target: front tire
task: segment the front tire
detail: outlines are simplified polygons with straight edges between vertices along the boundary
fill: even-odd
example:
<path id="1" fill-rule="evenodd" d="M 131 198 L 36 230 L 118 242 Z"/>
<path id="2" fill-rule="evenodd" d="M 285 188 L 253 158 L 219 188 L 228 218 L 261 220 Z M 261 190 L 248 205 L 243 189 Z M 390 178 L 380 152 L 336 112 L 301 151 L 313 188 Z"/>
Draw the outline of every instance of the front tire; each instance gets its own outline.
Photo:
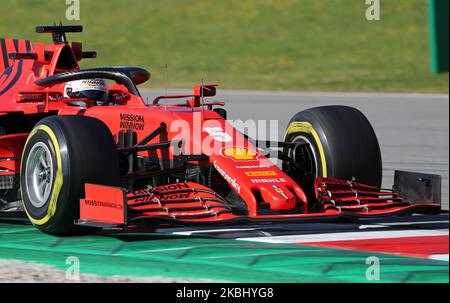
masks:
<path id="1" fill-rule="evenodd" d="M 84 183 L 93 183 L 103 185 L 116 186 L 120 185 L 118 156 L 114 140 L 107 126 L 102 122 L 94 118 L 79 116 L 53 116 L 44 119 L 37 124 L 31 132 L 25 145 L 22 160 L 20 181 L 22 198 L 25 210 L 31 222 L 39 229 L 44 232 L 57 235 L 71 235 L 88 233 L 96 231 L 95 229 L 84 228 L 74 225 L 74 220 L 79 219 L 79 206 L 80 200 L 84 195 Z"/>
<path id="2" fill-rule="evenodd" d="M 297 113 L 291 120 L 286 131 L 285 141 L 305 143 L 303 150 L 298 151 L 299 156 L 296 160 L 302 168 L 302 173 L 325 177 L 347 180 L 354 178 L 359 182 L 374 186 L 380 187 L 382 182 L 382 159 L 379 144 L 375 132 L 366 117 L 357 109 L 345 106 L 325 106 L 310 109 Z M 286 170 L 292 169 L 292 165 L 284 161 L 283 165 Z"/>

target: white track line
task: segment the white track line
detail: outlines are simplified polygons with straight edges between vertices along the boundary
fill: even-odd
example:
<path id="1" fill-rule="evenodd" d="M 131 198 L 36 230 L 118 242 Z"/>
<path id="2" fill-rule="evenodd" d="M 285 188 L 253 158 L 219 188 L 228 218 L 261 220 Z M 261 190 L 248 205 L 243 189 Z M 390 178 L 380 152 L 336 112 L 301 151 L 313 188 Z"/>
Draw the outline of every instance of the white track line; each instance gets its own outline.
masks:
<path id="1" fill-rule="evenodd" d="M 334 233 L 299 235 L 279 236 L 265 237 L 256 237 L 238 238 L 237 240 L 273 243 L 308 243 L 332 241 L 358 240 L 373 239 L 398 238 L 409 237 L 432 236 L 449 236 L 449 229 L 439 229 L 437 230 L 411 230 L 405 231 L 401 230 L 397 231 L 382 231 L 348 232 Z"/>
<path id="2" fill-rule="evenodd" d="M 377 223 L 365 225 L 361 225 L 360 224 L 359 229 L 376 228 L 380 228 L 394 226 L 413 225 L 422 224 L 442 224 L 449 223 L 449 221 L 428 221 L 416 222 L 410 221 L 412 222 L 402 222 L 382 223 Z"/>
<path id="3" fill-rule="evenodd" d="M 441 254 L 437 255 L 432 255 L 428 258 L 430 259 L 442 261 L 446 261 L 449 262 L 449 254 Z"/>
<path id="4" fill-rule="evenodd" d="M 236 232 L 243 231 L 252 231 L 256 229 L 252 228 L 240 228 L 242 229 L 237 228 L 235 229 L 217 229 L 203 230 L 199 230 L 185 231 L 173 232 L 172 234 L 176 235 L 180 235 L 189 236 L 193 234 L 205 233 L 218 232 L 231 232 L 238 231 Z"/>

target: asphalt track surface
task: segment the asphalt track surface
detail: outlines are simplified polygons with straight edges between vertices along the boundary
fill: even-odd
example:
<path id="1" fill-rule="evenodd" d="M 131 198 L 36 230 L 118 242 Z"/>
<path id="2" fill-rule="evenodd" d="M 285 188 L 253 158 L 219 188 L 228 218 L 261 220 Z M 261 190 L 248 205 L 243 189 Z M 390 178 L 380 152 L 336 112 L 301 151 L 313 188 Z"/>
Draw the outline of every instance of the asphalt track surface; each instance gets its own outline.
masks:
<path id="1" fill-rule="evenodd" d="M 244 282 L 367 282 L 367 257 L 378 257 L 381 265 L 381 282 L 448 282 L 448 215 L 435 216 L 419 216 L 355 222 L 292 224 L 267 224 L 217 227 L 213 228 L 182 228 L 160 229 L 155 232 L 139 233 L 104 232 L 92 236 L 60 238 L 42 234 L 32 226 L 0 222 L 0 282 L 71 282 L 66 279 L 67 257 L 74 256 L 80 259 L 81 271 L 81 282 L 196 282 L 221 281 Z M 218 100 L 227 102 L 228 119 L 279 120 L 278 132 L 281 138 L 289 120 L 296 112 L 315 106 L 337 104 L 353 106 L 365 113 L 375 128 L 382 148 L 384 167 L 384 187 L 391 187 L 395 168 L 443 175 L 443 207 L 448 209 L 448 164 L 449 96 L 434 95 L 361 94 L 219 91 Z M 150 99 L 166 92 L 165 90 L 144 90 L 144 95 Z M 168 94 L 185 93 L 187 91 L 170 89 Z"/>
<path id="2" fill-rule="evenodd" d="M 394 170 L 403 170 L 442 175 L 442 195 L 443 207 L 448 210 L 449 190 L 449 95 L 413 94 L 381 94 L 359 93 L 314 93 L 247 91 L 221 91 L 219 86 L 217 97 L 210 99 L 227 102 L 225 107 L 228 112 L 228 120 L 278 120 L 278 138 L 282 139 L 289 120 L 298 112 L 313 107 L 328 105 L 345 105 L 355 107 L 365 114 L 375 129 L 381 148 L 384 168 L 383 181 L 383 187 L 391 188 L 393 184 Z M 187 90 L 165 89 L 142 90 L 142 95 L 150 100 L 157 96 L 167 94 L 171 95 L 191 93 Z"/>

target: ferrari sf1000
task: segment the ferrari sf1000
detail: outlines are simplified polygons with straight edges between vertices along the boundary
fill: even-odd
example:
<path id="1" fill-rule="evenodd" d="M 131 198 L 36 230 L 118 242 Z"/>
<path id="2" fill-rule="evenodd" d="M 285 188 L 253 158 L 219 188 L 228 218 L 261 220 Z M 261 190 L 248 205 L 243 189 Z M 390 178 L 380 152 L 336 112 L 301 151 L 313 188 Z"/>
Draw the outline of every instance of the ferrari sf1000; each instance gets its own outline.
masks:
<path id="1" fill-rule="evenodd" d="M 196 225 L 265 222 L 303 222 L 351 219 L 421 213 L 440 213 L 437 181 L 426 175 L 398 171 L 394 189 L 382 189 L 382 162 L 378 140 L 367 118 L 357 109 L 344 106 L 317 107 L 299 112 L 290 120 L 283 139 L 276 142 L 255 140 L 238 131 L 227 121 L 223 103 L 206 100 L 216 95 L 216 85 L 196 85 L 190 95 L 159 96 L 147 105 L 136 86 L 149 80 L 151 74 L 143 68 L 133 67 L 80 68 L 81 59 L 97 57 L 94 51 L 83 51 L 81 43 L 68 43 L 66 32 L 82 32 L 82 26 L 37 26 L 37 32 L 53 34 L 53 43 L 47 45 L 26 40 L 0 39 L 0 217 L 26 217 L 39 229 L 49 234 L 66 235 L 94 232 L 100 228 L 153 228 L 163 225 Z M 167 99 L 183 101 L 169 103 Z"/>

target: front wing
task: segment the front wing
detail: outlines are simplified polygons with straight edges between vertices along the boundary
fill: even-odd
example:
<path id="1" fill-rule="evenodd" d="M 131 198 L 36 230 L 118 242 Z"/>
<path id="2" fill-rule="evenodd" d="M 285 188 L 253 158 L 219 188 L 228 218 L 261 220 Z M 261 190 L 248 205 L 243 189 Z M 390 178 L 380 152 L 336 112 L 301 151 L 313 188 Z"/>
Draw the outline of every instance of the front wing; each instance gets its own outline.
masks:
<path id="1" fill-rule="evenodd" d="M 80 200 L 80 219 L 75 222 L 79 225 L 112 228 L 155 227 L 169 225 L 198 225 L 219 224 L 224 225 L 240 223 L 285 222 L 297 223 L 302 222 L 320 222 L 350 219 L 385 217 L 397 215 L 424 214 L 437 214 L 441 212 L 440 204 L 424 204 L 408 202 L 392 190 L 383 190 L 355 182 L 321 178 L 317 178 L 315 184 L 315 204 L 318 210 L 306 213 L 295 213 L 295 210 L 288 212 L 277 212 L 265 209 L 255 214 L 245 214 L 231 203 L 210 189 L 197 183 L 179 183 L 127 193 L 125 189 L 92 184 L 85 184 L 86 197 Z"/>

